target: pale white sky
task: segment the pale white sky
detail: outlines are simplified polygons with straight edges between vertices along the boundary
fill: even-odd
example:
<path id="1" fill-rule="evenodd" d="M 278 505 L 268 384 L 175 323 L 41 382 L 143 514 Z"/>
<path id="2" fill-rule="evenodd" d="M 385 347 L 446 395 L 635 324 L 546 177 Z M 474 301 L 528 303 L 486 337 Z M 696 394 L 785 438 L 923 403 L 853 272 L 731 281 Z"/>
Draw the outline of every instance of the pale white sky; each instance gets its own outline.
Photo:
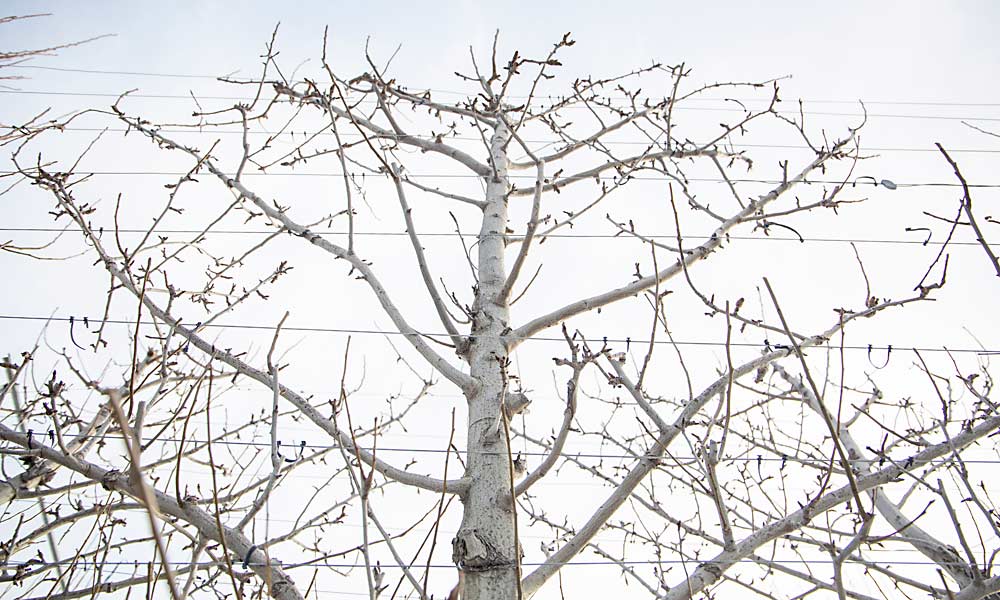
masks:
<path id="1" fill-rule="evenodd" d="M 939 141 L 953 153 L 970 183 L 994 185 L 973 190 L 978 214 L 996 216 L 1000 193 L 1000 140 L 972 130 L 963 121 L 1000 133 L 1000 46 L 994 40 L 1000 9 L 995 2 L 631 2 L 624 7 L 602 2 L 349 2 L 247 3 L 12 2 L 3 5 L 8 13 L 52 12 L 54 16 L 5 26 L 0 43 L 6 49 L 28 49 L 111 33 L 115 36 L 28 62 L 0 92 L 0 123 L 17 123 L 50 106 L 55 114 L 108 105 L 125 90 L 139 89 L 125 109 L 156 122 L 189 122 L 196 95 L 204 107 L 223 108 L 248 91 L 217 83 L 212 76 L 256 74 L 264 45 L 280 20 L 277 44 L 284 73 L 317 74 L 324 25 L 330 28 L 331 64 L 345 77 L 363 72 L 365 41 L 380 64 L 394 54 L 390 74 L 415 89 L 469 90 L 452 72 L 468 70 L 470 44 L 482 60 L 499 28 L 501 53 L 542 54 L 568 30 L 578 42 L 563 54 L 559 83 L 590 74 L 602 77 L 658 61 L 692 67 L 691 85 L 733 80 L 752 81 L 784 77 L 781 96 L 790 111 L 804 98 L 807 126 L 836 138 L 860 120 L 862 100 L 870 115 L 861 135 L 862 153 L 874 156 L 858 165 L 854 175 L 892 180 L 899 189 L 860 187 L 849 192 L 867 204 L 794 221 L 806 239 L 857 240 L 875 295 L 896 298 L 909 294 L 938 248 L 902 243 L 924 238 L 906 227 L 932 227 L 932 241 L 942 241 L 948 228 L 923 214 L 954 215 L 957 189 L 910 184 L 955 183 L 950 169 L 933 146 Z M 865 289 L 850 245 L 840 242 L 748 241 L 693 275 L 705 289 L 758 306 L 757 288 L 765 275 L 775 283 L 791 320 L 807 332 L 830 326 L 834 308 L 858 303 Z M 994 308 L 998 282 L 980 247 L 955 246 L 948 281 L 937 302 L 912 308 L 852 329 L 848 344 L 932 348 L 1000 348 L 1000 321 Z M 295 244 L 286 244 L 262 262 L 288 260 L 297 268 L 269 302 L 241 310 L 227 322 L 273 326 L 288 309 L 292 328 L 383 329 L 388 327 L 363 286 L 345 277 L 346 269 Z M 651 269 L 648 249 L 605 238 L 550 239 L 541 249 L 545 263 L 537 287 L 512 311 L 517 324 L 577 297 L 629 281 L 636 260 Z M 7 282 L 0 304 L 3 317 L 98 316 L 107 279 L 88 257 L 43 264 L 0 253 Z M 344 335 L 288 332 L 283 345 L 291 364 L 285 377 L 290 386 L 322 396 L 336 393 L 330 370 L 339 372 Z M 372 237 L 359 242 L 414 323 L 428 332 L 441 330 L 418 287 L 405 238 Z M 80 166 L 86 170 L 113 172 L 175 172 L 190 167 L 184 160 L 111 130 Z M 124 192 L 124 222 L 140 227 L 171 176 L 106 176 L 81 186 L 81 193 L 101 202 L 100 223 L 108 225 L 115 195 Z M 386 394 L 413 391 L 417 381 L 393 361 L 381 336 L 358 334 L 351 343 L 367 375 L 354 381 L 376 415 Z M 645 234 L 673 234 L 662 186 L 648 182 L 635 186 L 636 193 L 582 221 L 573 234 L 609 234 L 604 215 L 634 219 Z M 565 348 L 543 341 L 521 346 L 516 367 L 539 401 L 531 416 L 540 435 L 550 428 L 543 420 L 561 414 L 550 359 Z M 254 185 L 309 216 L 336 206 L 340 180 L 310 176 L 253 180 Z M 391 440 L 402 447 L 441 448 L 448 432 L 440 424 L 461 397 L 443 382 L 434 389 L 442 402 L 415 415 L 417 426 Z M 53 227 L 47 196 L 21 185 L 0 198 L 1 228 Z M 588 336 L 639 339 L 648 334 L 648 315 L 631 304 L 578 320 Z M 746 138 L 758 163 L 747 177 L 779 178 L 778 159 L 803 156 L 787 133 L 764 128 Z M 585 515 L 608 491 L 567 473 L 542 491 L 573 519 Z M 74 131 L 31 147 L 51 158 L 72 159 L 103 127 L 120 127 L 110 116 L 91 115 Z M 689 298 L 677 298 L 677 339 L 716 342 L 724 338 L 724 322 L 701 318 L 702 306 Z M 453 236 L 423 239 L 442 276 L 466 286 L 464 258 Z M 402 231 L 397 207 L 375 186 L 358 221 L 371 232 Z M 0 318 L 1 352 L 17 353 L 31 345 L 42 327 L 40 321 Z M 685 113 L 679 125 L 695 137 L 727 118 L 726 105 L 716 101 Z M 697 383 L 708 382 L 725 363 L 725 355 L 715 346 L 689 349 Z M 270 332 L 220 331 L 220 346 L 245 347 L 262 359 Z M 912 356 L 891 355 L 900 373 L 879 382 L 896 395 L 912 392 Z M 572 571 L 575 590 L 591 589 L 595 581 L 621 582 L 615 567 Z M 662 396 L 686 395 L 677 366 L 666 366 L 652 378 Z M 436 206 L 420 216 L 426 232 L 451 233 L 447 210 Z M 26 245 L 46 240 L 49 234 L 0 230 L 0 239 Z M 52 253 L 71 254 L 82 249 L 77 236 L 66 236 Z M 47 334 L 55 348 L 68 344 L 65 323 Z M 289 438 L 322 439 L 302 424 L 292 424 Z M 206 194 L 188 215 L 204 215 L 213 197 Z M 868 359 L 858 351 L 856 382 L 863 382 Z M 214 138 L 185 133 L 180 139 L 208 146 Z M 130 319 L 135 306 L 120 304 L 112 316 Z M 306 170 L 314 174 L 338 170 L 332 161 Z M 456 208 L 461 223 L 473 223 L 474 211 Z M 444 163 L 417 162 L 428 172 L 441 173 Z M 430 472 L 440 467 L 440 455 L 420 462 Z M 446 563 L 451 552 L 446 538 L 436 557 Z M 525 560 L 542 559 L 532 539 Z M 696 236 L 709 230 L 693 219 L 689 231 Z M 238 243 L 228 239 L 212 241 L 220 251 Z M 452 184 L 475 194 L 475 181 Z M 385 498 L 386 510 L 408 513 Z M 974 241 L 969 232 L 959 231 L 957 241 Z M 247 390 L 250 404 L 267 400 Z M 538 598 L 559 597 L 547 587 Z M 109 354 L 89 365 L 99 370 Z M 646 89 L 654 97 L 669 91 Z"/>

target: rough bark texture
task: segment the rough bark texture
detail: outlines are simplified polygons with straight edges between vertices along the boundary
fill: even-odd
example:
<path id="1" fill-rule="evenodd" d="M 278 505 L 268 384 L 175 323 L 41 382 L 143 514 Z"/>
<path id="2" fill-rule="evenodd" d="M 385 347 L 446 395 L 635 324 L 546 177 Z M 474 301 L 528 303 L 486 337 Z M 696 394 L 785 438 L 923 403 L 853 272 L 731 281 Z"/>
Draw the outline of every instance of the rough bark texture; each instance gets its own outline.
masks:
<path id="1" fill-rule="evenodd" d="M 464 572 L 464 600 L 507 600 L 516 597 L 517 577 L 515 543 L 507 443 L 501 411 L 505 393 L 505 380 L 503 369 L 508 357 L 508 350 L 503 336 L 509 329 L 509 308 L 501 293 L 505 281 L 504 238 L 507 221 L 507 159 L 505 149 L 510 134 L 502 124 L 497 127 L 491 142 L 491 158 L 495 172 L 487 177 L 486 206 L 479 237 L 478 254 L 479 278 L 468 360 L 477 385 L 468 397 L 468 472 L 472 479 L 464 499 L 464 514 L 460 529 L 453 541 L 453 559 Z"/>

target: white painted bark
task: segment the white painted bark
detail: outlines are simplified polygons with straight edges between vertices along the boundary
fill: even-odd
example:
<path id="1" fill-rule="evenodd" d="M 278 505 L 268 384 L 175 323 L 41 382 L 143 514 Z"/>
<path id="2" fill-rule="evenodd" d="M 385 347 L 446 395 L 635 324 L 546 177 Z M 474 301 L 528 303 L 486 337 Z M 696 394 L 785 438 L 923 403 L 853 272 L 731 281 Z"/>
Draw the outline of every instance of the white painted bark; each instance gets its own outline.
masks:
<path id="1" fill-rule="evenodd" d="M 220 169 L 211 157 L 162 135 L 139 120 L 135 120 L 119 115 L 123 121 L 167 148 L 179 150 L 188 154 L 205 166 L 209 172 L 226 185 L 236 197 L 248 199 L 269 218 L 282 225 L 285 229 L 333 255 L 350 263 L 353 268 L 360 272 L 362 278 L 372 290 L 386 314 L 393 322 L 397 329 L 434 368 L 458 387 L 464 390 L 473 382 L 465 373 L 456 368 L 433 350 L 420 333 L 409 324 L 391 299 L 389 294 L 368 263 L 352 251 L 331 242 L 291 219 L 285 211 L 281 210 L 255 193 Z M 52 189 L 58 198 L 66 190 Z M 77 220 L 86 232 L 85 223 Z"/>
<path id="2" fill-rule="evenodd" d="M 453 541 L 453 558 L 464 573 L 464 600 L 512 600 L 517 594 L 518 574 L 516 564 L 519 555 L 515 540 L 508 451 L 501 411 L 504 402 L 505 384 L 502 369 L 508 358 L 508 348 L 504 336 L 509 320 L 509 308 L 502 293 L 505 281 L 504 253 L 508 187 L 506 147 L 510 134 L 503 124 L 498 124 L 491 141 L 491 159 L 495 172 L 487 177 L 486 206 L 479 236 L 478 251 L 479 282 L 475 300 L 471 342 L 468 358 L 475 387 L 468 394 L 468 462 L 469 486 L 463 497 L 464 511 L 461 526 Z"/>
<path id="3" fill-rule="evenodd" d="M 854 139 L 854 133 L 833 145 L 829 152 L 821 154 L 794 176 L 783 182 L 719 225 L 713 233 L 709 240 L 685 253 L 683 266 L 679 260 L 655 274 L 641 278 L 621 287 L 570 303 L 545 315 L 538 317 L 519 327 L 509 334 L 512 345 L 516 345 L 546 329 L 579 314 L 585 313 L 638 294 L 681 273 L 722 246 L 731 230 L 777 199 L 794 186 L 806 180 L 812 172 L 823 167 L 823 165 Z"/>
<path id="4" fill-rule="evenodd" d="M 874 506 L 880 515 L 898 532 L 893 538 L 908 543 L 946 572 L 963 588 L 972 584 L 975 578 L 971 568 L 955 549 L 931 535 L 903 513 L 899 506 L 888 498 L 883 490 L 876 488 Z M 867 453 L 861 444 L 857 442 L 847 427 L 841 427 L 838 432 L 840 441 L 854 461 L 855 472 L 860 475 L 867 475 L 873 472 L 877 460 L 867 459 Z M 824 409 L 820 401 L 810 389 L 779 367 L 775 370 L 799 393 L 807 400 L 808 406 L 816 412 L 821 413 Z"/>
<path id="5" fill-rule="evenodd" d="M 152 300 L 151 295 L 142 295 L 129 275 L 116 266 L 114 261 L 104 248 L 100 240 L 71 202 L 72 198 L 63 187 L 51 188 L 61 206 L 70 214 L 90 241 L 110 274 L 127 290 L 142 302 L 151 315 L 165 323 L 178 335 L 206 354 L 231 367 L 240 373 L 269 387 L 274 384 L 270 375 L 244 362 L 229 352 L 221 350 L 196 333 L 196 328 L 187 327 Z M 300 410 L 303 415 L 366 463 L 387 477 L 408 485 L 436 492 L 446 489 L 459 495 L 464 491 L 466 482 L 460 479 L 446 482 L 397 468 L 376 457 L 372 452 L 356 447 L 350 433 L 340 429 L 329 419 L 325 417 L 304 397 L 279 383 L 277 387 L 282 397 Z M 465 384 L 464 389 L 473 386 L 472 380 L 467 374 L 448 366 Z M 414 333 L 410 338 L 416 340 L 423 348 L 427 344 L 410 328 Z M 363 270 L 363 274 L 372 272 Z"/>
<path id="6" fill-rule="evenodd" d="M 731 377 L 735 380 L 787 356 L 793 351 L 789 347 L 771 351 L 734 369 L 732 374 L 725 373 L 684 406 L 683 410 L 674 419 L 673 424 L 660 429 L 660 434 L 654 443 L 582 526 L 578 528 L 576 534 L 530 573 L 523 578 L 522 590 L 526 598 L 532 596 L 537 591 L 566 564 L 581 552 L 637 487 L 659 464 L 658 459 L 695 415 L 713 398 L 724 391 Z M 848 315 L 822 334 L 800 341 L 800 348 L 809 348 L 823 343 L 853 320 L 871 315 L 893 304 L 889 302 L 861 312 Z M 771 539 L 751 536 L 738 545 L 735 554 L 751 552 Z M 793 524 L 798 512 L 776 523 L 770 530 L 775 536 L 794 529 L 782 529 Z M 716 568 L 714 563 L 707 569 L 714 572 Z M 712 581 L 717 581 L 721 574 L 720 570 Z M 699 581 L 692 576 L 688 581 Z M 747 540 L 757 540 L 748 545 Z M 807 511 L 806 515 L 816 515 Z M 743 558 L 750 554 L 740 554 Z M 729 562 L 727 568 L 735 563 Z"/>
<path id="7" fill-rule="evenodd" d="M 800 509 L 757 530 L 737 544 L 735 550 L 721 552 L 714 557 L 699 564 L 683 583 L 672 588 L 662 597 L 666 600 L 687 600 L 695 597 L 701 591 L 721 580 L 724 572 L 750 555 L 759 547 L 781 536 L 806 526 L 813 518 L 851 499 L 855 495 L 850 485 L 845 485 L 822 496 Z M 955 436 L 951 442 L 943 442 L 929 447 L 913 455 L 904 463 L 891 463 L 882 468 L 860 476 L 857 480 L 858 489 L 864 492 L 878 488 L 895 480 L 909 470 L 911 464 L 922 465 L 951 452 L 965 447 L 982 438 L 993 433 L 1000 424 L 1000 417 L 994 416 Z M 977 593 L 988 588 L 984 585 L 976 587 L 974 592 L 970 592 L 970 597 L 977 598 Z"/>
<path id="8" fill-rule="evenodd" d="M 265 552 L 252 543 L 242 532 L 225 526 L 220 530 L 214 515 L 191 503 L 181 504 L 173 497 L 154 489 L 153 493 L 160 511 L 165 514 L 182 520 L 193 526 L 204 539 L 219 541 L 224 539 L 234 565 L 241 561 L 263 581 L 269 581 L 271 587 L 267 591 L 270 596 L 279 600 L 305 600 L 293 581 L 279 564 L 266 562 Z M 64 454 L 60 451 L 35 442 L 31 445 L 26 435 L 0 425 L 0 439 L 24 448 L 32 447 L 42 459 L 65 467 L 99 483 L 107 489 L 117 491 L 137 499 L 141 498 L 139 487 L 126 474 L 106 469 L 78 458 Z"/>
<path id="9" fill-rule="evenodd" d="M 275 90 L 278 94 L 288 96 L 304 103 L 308 103 L 316 106 L 321 110 L 330 112 L 340 118 L 357 124 L 378 138 L 392 140 L 398 143 L 418 148 L 423 151 L 437 153 L 452 159 L 466 167 L 478 175 L 488 177 L 490 172 L 489 167 L 479 162 L 465 152 L 436 140 L 432 141 L 416 136 L 398 133 L 384 128 L 361 116 L 329 104 L 325 104 L 323 99 L 297 92 L 288 87 L 275 85 Z"/>
<path id="10" fill-rule="evenodd" d="M 7 506 L 14 500 L 21 491 L 29 491 L 50 480 L 55 472 L 57 465 L 45 460 L 40 460 L 22 473 L 4 481 L 0 481 L 0 509 L 6 510 Z M 110 411 L 107 405 L 102 405 L 98 412 L 84 428 L 67 443 L 66 447 L 74 456 L 92 440 L 94 432 L 106 424 L 110 418 Z"/>

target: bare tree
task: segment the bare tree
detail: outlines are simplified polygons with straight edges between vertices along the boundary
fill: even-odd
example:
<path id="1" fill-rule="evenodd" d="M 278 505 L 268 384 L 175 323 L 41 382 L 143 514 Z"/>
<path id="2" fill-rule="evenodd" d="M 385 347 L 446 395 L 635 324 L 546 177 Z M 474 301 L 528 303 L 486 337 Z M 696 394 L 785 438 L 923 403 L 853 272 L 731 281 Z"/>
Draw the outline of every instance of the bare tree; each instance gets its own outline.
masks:
<path id="1" fill-rule="evenodd" d="M 36 57 L 54 56 L 57 51 L 78 46 L 110 36 L 102 35 L 91 38 L 48 47 L 19 50 L 0 50 L 0 81 L 10 81 L 26 79 L 20 75 L 8 74 L 8 69 L 19 67 Z M 0 148 L 23 142 L 27 138 L 50 127 L 64 125 L 68 120 L 46 119 L 50 109 L 43 109 L 25 122 L 13 123 L 0 123 Z M 34 247 L 19 247 L 6 240 L 0 243 L 0 251 L 8 252 L 41 258 L 38 253 L 50 246 L 52 242 Z M 44 14 L 14 15 L 0 17 L 0 27 L 5 27 L 18 22 L 52 16 L 45 12 Z M 8 185 L 6 181 L 0 181 L 0 196 L 9 192 L 21 179 L 17 179 Z M 0 175 L 0 180 L 4 180 L 16 174 L 11 173 Z M 4 89 L 11 86 L 0 84 Z"/>
<path id="2" fill-rule="evenodd" d="M 57 51 L 78 46 L 111 36 L 106 34 L 82 40 L 64 43 L 48 47 L 17 50 L 0 50 L 0 69 L 7 69 L 21 65 L 36 57 L 47 56 L 54 56 Z M 12 23 L 51 16 L 50 12 L 25 15 L 12 15 L 0 17 L 0 26 L 6 26 Z M 24 79 L 23 76 L 3 74 L 0 79 L 7 80 L 15 80 Z"/>
<path id="3" fill-rule="evenodd" d="M 969 226 L 974 233 L 976 241 L 984 251 L 997 277 L 1000 277 L 1000 263 L 973 211 L 972 195 L 968 184 L 957 163 L 940 143 L 935 143 L 938 149 L 953 170 L 962 190 L 962 194 L 958 214 L 954 219 L 941 218 L 934 215 L 930 215 L 949 223 L 950 227 L 944 247 L 950 242 L 958 225 Z M 985 222 L 996 226 L 996 220 L 988 215 Z M 993 133 L 974 127 L 972 128 L 995 137 L 1000 137 Z M 965 220 L 961 220 L 964 214 Z"/>
<path id="4" fill-rule="evenodd" d="M 458 80 L 467 93 L 453 103 L 443 93 L 404 87 L 370 56 L 366 73 L 340 77 L 323 54 L 323 79 L 286 79 L 270 41 L 259 78 L 229 81 L 251 91 L 246 104 L 196 112 L 190 132 L 235 127 L 237 144 L 205 138 L 193 144 L 182 125 L 161 125 L 127 110 L 128 96 L 86 118 L 115 121 L 128 142 L 150 143 L 183 171 L 135 204 L 119 195 L 111 208 L 100 205 L 83 162 L 108 134 L 67 164 L 38 153 L 62 126 L 26 141 L 13 158 L 19 172 L 53 199 L 55 220 L 74 225 L 108 284 L 102 319 L 69 319 L 72 348 L 51 352 L 41 345 L 8 360 L 2 425 L 6 540 L 0 555 L 12 598 L 77 598 L 163 582 L 175 599 L 191 595 L 308 597 L 322 586 L 366 582 L 369 597 L 442 597 L 457 577 L 428 577 L 442 563 L 439 530 L 458 505 L 462 507 L 450 554 L 459 575 L 451 596 L 476 600 L 530 597 L 547 585 L 556 594 L 584 554 L 613 567 L 638 594 L 671 599 L 733 592 L 769 597 L 896 597 L 980 598 L 1000 590 L 991 570 L 1000 545 L 997 514 L 983 481 L 1000 419 L 992 402 L 989 364 L 975 353 L 934 352 L 851 345 L 845 335 L 889 311 L 930 300 L 945 281 L 945 263 L 937 263 L 909 294 L 878 298 L 870 283 L 855 305 L 843 306 L 779 280 L 751 260 L 734 288 L 720 280 L 748 236 L 764 237 L 837 212 L 859 201 L 857 125 L 833 138 L 780 109 L 778 81 L 694 84 L 688 66 L 654 64 L 607 78 L 578 78 L 556 91 L 561 57 L 574 42 L 568 34 L 540 58 L 476 54 Z M 323 390 L 312 396 L 289 374 L 296 359 L 282 352 L 296 302 L 274 307 L 303 247 L 345 268 L 342 282 L 331 284 L 328 265 L 306 280 L 314 297 L 347 295 L 362 285 L 392 326 L 385 345 L 407 389 L 377 410 L 351 399 L 365 385 L 349 341 L 327 353 Z M 581 225 L 601 226 L 636 250 L 624 270 L 618 264 L 579 297 L 558 297 L 559 282 L 521 314 L 510 307 L 548 278 L 541 261 L 559 261 L 558 241 Z M 430 410 L 448 443 L 408 464 L 379 440 Z M 749 130 L 793 132 L 803 150 L 750 178 Z M 406 259 L 371 261 L 386 197 L 392 200 L 413 252 Z M 285 193 L 253 175 L 308 171 L 337 172 L 338 188 Z M 684 109 L 700 99 L 753 95 L 728 123 L 687 123 Z M 425 249 L 417 219 L 453 222 L 455 249 L 445 260 Z M 597 314 L 620 306 L 647 325 L 644 339 L 625 329 L 606 336 Z M 516 350 L 554 339 L 561 343 L 550 367 L 518 367 Z M 572 498 L 539 485 L 569 473 L 589 476 L 599 491 Z M 701 360 L 675 331 L 702 330 L 723 362 Z M 233 314 L 260 314 L 265 341 L 240 338 Z M 255 242 L 237 247 L 224 232 L 251 222 L 266 229 Z M 600 257 L 578 246 L 571 251 L 582 276 L 599 271 Z M 915 372 L 921 375 L 921 394 L 882 391 Z M 435 386 L 460 392 L 462 415 L 444 410 Z M 286 444 L 288 426 L 308 428 L 321 441 Z M 129 212 L 152 220 L 138 232 L 120 224 Z M 427 169 L 447 168 L 452 187 L 437 187 Z M 266 404 L 246 399 L 246 384 L 268 391 Z M 418 515 L 409 528 L 386 525 L 407 510 Z M 558 399 L 540 400 L 539 390 L 558 379 Z M 322 478 L 312 489 L 295 478 L 306 471 Z M 885 550 L 921 558 L 893 562 Z M 40 511 L 17 506 L 25 500 L 40 501 Z M 354 335 L 371 329 L 355 317 Z"/>

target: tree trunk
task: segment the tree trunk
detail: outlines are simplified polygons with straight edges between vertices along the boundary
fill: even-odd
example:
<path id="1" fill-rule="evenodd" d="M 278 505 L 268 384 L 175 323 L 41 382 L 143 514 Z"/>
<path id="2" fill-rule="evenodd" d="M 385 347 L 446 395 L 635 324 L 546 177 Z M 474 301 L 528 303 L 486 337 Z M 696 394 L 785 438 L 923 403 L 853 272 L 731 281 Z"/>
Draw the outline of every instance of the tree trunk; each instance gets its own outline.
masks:
<path id="1" fill-rule="evenodd" d="M 465 498 L 462 526 L 453 541 L 453 558 L 464 573 L 464 600 L 509 600 L 516 597 L 519 552 L 515 547 L 514 521 L 507 436 L 501 412 L 505 394 L 506 380 L 504 373 L 509 351 L 502 337 L 509 325 L 509 311 L 506 298 L 500 297 L 505 281 L 504 253 L 508 187 L 506 145 L 511 135 L 502 123 L 497 126 L 491 141 L 491 159 L 494 173 L 487 177 L 486 206 L 479 236 L 478 253 L 479 280 L 475 298 L 471 340 L 468 357 L 472 376 L 478 384 L 468 397 L 468 475 L 472 481 Z"/>

